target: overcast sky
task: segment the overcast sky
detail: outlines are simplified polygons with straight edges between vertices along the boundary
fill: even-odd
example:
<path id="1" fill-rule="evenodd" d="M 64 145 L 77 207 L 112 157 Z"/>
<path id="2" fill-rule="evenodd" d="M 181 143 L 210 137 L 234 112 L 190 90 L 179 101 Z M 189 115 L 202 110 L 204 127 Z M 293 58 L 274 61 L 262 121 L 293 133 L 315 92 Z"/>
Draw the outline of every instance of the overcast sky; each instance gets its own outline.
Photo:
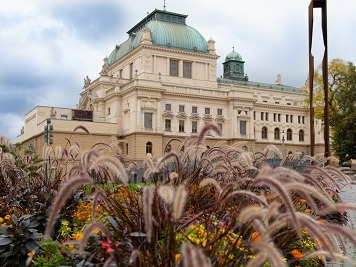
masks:
<path id="1" fill-rule="evenodd" d="M 127 38 L 126 32 L 133 26 L 156 8 L 163 9 L 163 0 L 30 0 L 1 0 L 0 15 L 0 134 L 9 138 L 14 142 L 24 122 L 24 115 L 37 105 L 74 108 L 78 102 L 83 83 L 83 79 L 87 74 L 92 80 L 98 77 L 105 56 L 109 55 L 116 45 L 124 42 Z M 220 58 L 218 62 L 218 76 L 222 75 L 222 63 L 228 53 L 232 51 L 232 47 L 241 54 L 245 63 L 245 71 L 252 81 L 274 83 L 279 72 L 282 76 L 282 83 L 299 87 L 303 85 L 308 73 L 308 15 L 307 11 L 310 0 L 221 0 L 217 1 L 197 0 L 166 0 L 166 11 L 188 15 L 187 24 L 195 28 L 208 40 L 212 37 L 216 42 L 216 49 Z M 339 58 L 356 63 L 356 0 L 328 0 L 328 23 L 329 59 Z M 320 10 L 315 11 L 314 50 L 316 65 L 320 63 L 323 50 L 321 41 Z"/>

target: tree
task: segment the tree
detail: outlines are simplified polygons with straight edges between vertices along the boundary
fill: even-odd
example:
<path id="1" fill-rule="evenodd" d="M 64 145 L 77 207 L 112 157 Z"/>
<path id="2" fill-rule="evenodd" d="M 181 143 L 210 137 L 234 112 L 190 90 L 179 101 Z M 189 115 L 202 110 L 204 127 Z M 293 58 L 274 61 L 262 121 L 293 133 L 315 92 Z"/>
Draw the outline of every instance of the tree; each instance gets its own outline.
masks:
<path id="1" fill-rule="evenodd" d="M 356 75 L 356 69 L 353 63 L 338 59 L 333 59 L 328 66 L 329 97 L 328 101 L 330 120 L 333 147 L 337 156 L 343 161 L 348 160 L 352 158 L 356 158 Z M 316 119 L 324 120 L 324 97 L 322 76 L 321 69 L 321 65 L 314 71 L 314 104 L 314 115 Z M 309 85 L 308 80 L 302 89 L 306 92 L 308 92 Z"/>

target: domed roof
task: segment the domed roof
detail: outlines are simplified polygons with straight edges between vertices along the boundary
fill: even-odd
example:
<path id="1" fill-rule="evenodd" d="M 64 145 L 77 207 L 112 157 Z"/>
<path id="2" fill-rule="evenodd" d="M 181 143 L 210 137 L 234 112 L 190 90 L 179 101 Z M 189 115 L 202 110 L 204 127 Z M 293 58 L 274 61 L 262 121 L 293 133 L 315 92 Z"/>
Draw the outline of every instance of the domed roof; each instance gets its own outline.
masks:
<path id="1" fill-rule="evenodd" d="M 234 47 L 233 50 L 233 51 L 228 54 L 225 59 L 225 63 L 227 61 L 233 60 L 238 61 L 242 61 L 242 58 L 240 54 L 234 51 Z"/>
<path id="2" fill-rule="evenodd" d="M 117 45 L 110 55 L 107 62 L 109 66 L 133 50 L 141 44 L 144 28 L 148 29 L 151 33 L 152 45 L 157 46 L 197 52 L 202 53 L 208 53 L 208 44 L 205 38 L 195 29 L 185 24 L 186 15 L 183 15 L 159 10 L 155 10 L 149 15 L 130 30 L 128 32 L 130 38 L 120 45 Z"/>

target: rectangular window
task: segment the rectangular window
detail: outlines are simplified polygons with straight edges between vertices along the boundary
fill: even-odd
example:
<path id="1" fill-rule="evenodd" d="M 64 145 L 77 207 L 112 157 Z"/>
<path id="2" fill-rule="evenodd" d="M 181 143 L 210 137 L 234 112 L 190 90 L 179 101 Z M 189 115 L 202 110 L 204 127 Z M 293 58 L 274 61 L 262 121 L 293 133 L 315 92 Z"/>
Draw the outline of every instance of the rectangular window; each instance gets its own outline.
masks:
<path id="1" fill-rule="evenodd" d="M 205 108 L 205 114 L 210 114 L 210 108 Z"/>
<path id="2" fill-rule="evenodd" d="M 183 105 L 179 105 L 179 112 L 185 112 L 185 106 Z"/>
<path id="3" fill-rule="evenodd" d="M 256 114 L 255 110 L 253 114 L 254 120 L 256 120 Z"/>
<path id="4" fill-rule="evenodd" d="M 301 122 L 301 116 L 298 116 L 298 124 L 302 123 Z"/>
<path id="5" fill-rule="evenodd" d="M 263 122 L 264 118 L 264 112 L 261 112 L 261 119 Z"/>
<path id="6" fill-rule="evenodd" d="M 286 115 L 286 122 L 289 123 L 289 115 Z"/>
<path id="7" fill-rule="evenodd" d="M 281 114 L 278 114 L 278 122 L 281 122 Z"/>
<path id="8" fill-rule="evenodd" d="M 110 115 L 111 114 L 111 110 L 110 106 L 107 110 L 107 114 Z"/>
<path id="9" fill-rule="evenodd" d="M 68 115 L 61 115 L 61 119 L 64 120 L 68 120 Z"/>
<path id="10" fill-rule="evenodd" d="M 165 104 L 165 110 L 167 111 L 171 111 L 171 104 Z"/>
<path id="11" fill-rule="evenodd" d="M 179 61 L 177 60 L 171 59 L 170 62 L 170 76 L 174 76 L 178 77 L 178 71 Z"/>
<path id="12" fill-rule="evenodd" d="M 198 112 L 197 108 L 198 107 L 194 106 L 192 108 L 192 113 L 193 113 L 197 114 Z"/>
<path id="13" fill-rule="evenodd" d="M 198 122 L 196 121 L 192 121 L 192 133 L 197 133 L 198 126 Z"/>
<path id="14" fill-rule="evenodd" d="M 293 115 L 290 115 L 290 122 L 293 123 Z"/>
<path id="15" fill-rule="evenodd" d="M 186 78 L 192 78 L 192 64 L 193 63 L 184 61 L 183 64 L 183 77 Z"/>
<path id="16" fill-rule="evenodd" d="M 134 78 L 133 77 L 133 63 L 131 63 L 130 66 L 130 79 Z"/>
<path id="17" fill-rule="evenodd" d="M 217 115 L 222 116 L 223 115 L 222 110 L 223 109 L 217 109 Z"/>
<path id="18" fill-rule="evenodd" d="M 148 129 L 152 129 L 152 120 L 153 114 L 151 113 L 144 113 L 144 127 Z"/>
<path id="19" fill-rule="evenodd" d="M 179 132 L 184 132 L 184 127 L 185 121 L 183 120 L 179 120 Z"/>
<path id="20" fill-rule="evenodd" d="M 165 131 L 171 131 L 171 119 L 165 119 Z"/>
<path id="21" fill-rule="evenodd" d="M 119 77 L 120 79 L 123 78 L 123 70 L 121 68 L 119 72 Z"/>
<path id="22" fill-rule="evenodd" d="M 242 135 L 246 135 L 246 128 L 247 122 L 245 121 L 240 121 L 240 134 Z"/>
<path id="23" fill-rule="evenodd" d="M 268 121 L 269 115 L 268 117 L 269 113 L 268 115 L 267 111 L 265 115 L 266 121 Z"/>
<path id="24" fill-rule="evenodd" d="M 273 116 L 273 121 L 276 122 L 276 113 L 274 113 Z"/>
<path id="25" fill-rule="evenodd" d="M 305 116 L 302 116 L 302 124 L 305 124 Z"/>

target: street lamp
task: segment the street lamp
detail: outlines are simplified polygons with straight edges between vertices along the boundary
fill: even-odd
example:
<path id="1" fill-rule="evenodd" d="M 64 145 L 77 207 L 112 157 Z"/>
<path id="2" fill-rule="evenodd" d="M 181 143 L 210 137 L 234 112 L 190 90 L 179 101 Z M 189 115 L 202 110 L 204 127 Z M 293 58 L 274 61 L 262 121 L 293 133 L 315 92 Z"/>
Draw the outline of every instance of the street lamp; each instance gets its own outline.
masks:
<path id="1" fill-rule="evenodd" d="M 282 140 L 281 138 L 282 142 L 282 148 L 283 158 L 285 155 L 285 133 L 283 129 L 282 134 Z"/>

